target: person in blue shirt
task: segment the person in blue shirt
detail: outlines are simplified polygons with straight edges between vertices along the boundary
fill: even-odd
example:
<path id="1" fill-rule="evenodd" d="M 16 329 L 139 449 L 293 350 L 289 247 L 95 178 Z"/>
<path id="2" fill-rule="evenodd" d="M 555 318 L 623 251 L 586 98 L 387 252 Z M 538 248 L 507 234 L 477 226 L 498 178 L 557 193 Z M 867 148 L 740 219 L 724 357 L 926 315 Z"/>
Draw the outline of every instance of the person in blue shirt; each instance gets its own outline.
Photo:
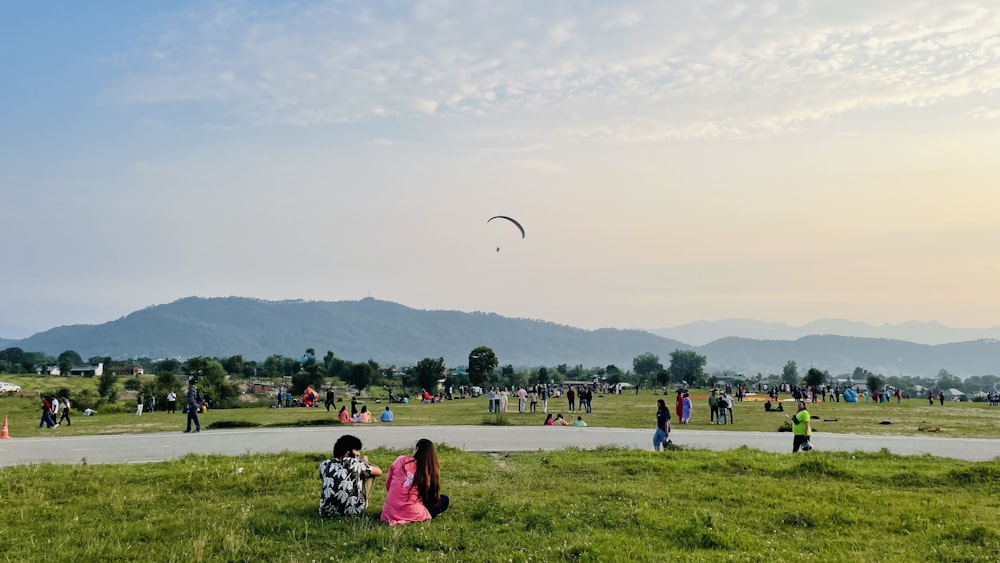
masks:
<path id="1" fill-rule="evenodd" d="M 394 422 L 394 413 L 391 411 L 389 406 L 386 406 L 385 409 L 381 415 L 380 420 L 382 423 L 389 422 Z"/>

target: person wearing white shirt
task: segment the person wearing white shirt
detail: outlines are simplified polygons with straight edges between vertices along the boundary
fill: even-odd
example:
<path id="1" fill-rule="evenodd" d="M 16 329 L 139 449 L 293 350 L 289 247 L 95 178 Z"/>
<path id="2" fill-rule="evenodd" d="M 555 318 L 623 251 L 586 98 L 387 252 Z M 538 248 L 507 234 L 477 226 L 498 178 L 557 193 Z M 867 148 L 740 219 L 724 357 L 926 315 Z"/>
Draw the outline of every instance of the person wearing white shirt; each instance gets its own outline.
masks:
<path id="1" fill-rule="evenodd" d="M 167 402 L 167 413 L 175 413 L 176 409 L 176 393 L 172 391 L 167 394 L 166 400 Z"/>

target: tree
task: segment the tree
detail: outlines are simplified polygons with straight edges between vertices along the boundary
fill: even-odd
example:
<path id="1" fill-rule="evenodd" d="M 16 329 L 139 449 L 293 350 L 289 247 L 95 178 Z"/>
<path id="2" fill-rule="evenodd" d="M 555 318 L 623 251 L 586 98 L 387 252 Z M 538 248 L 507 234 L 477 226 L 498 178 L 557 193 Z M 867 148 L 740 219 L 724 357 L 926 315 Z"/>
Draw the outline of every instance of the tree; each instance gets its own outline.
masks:
<path id="1" fill-rule="evenodd" d="M 244 360 L 242 355 L 234 355 L 221 360 L 221 364 L 227 373 L 232 374 L 243 375 Z"/>
<path id="2" fill-rule="evenodd" d="M 663 367 L 658 356 L 648 352 L 635 357 L 633 360 L 633 371 L 638 375 L 644 378 L 652 379 Z"/>
<path id="3" fill-rule="evenodd" d="M 614 364 L 609 364 L 605 369 L 605 373 L 609 376 L 611 376 L 617 374 L 621 374 L 621 370 Z"/>
<path id="4" fill-rule="evenodd" d="M 72 350 L 67 350 L 60 354 L 57 359 L 60 371 L 63 376 L 67 376 L 74 365 L 82 364 L 83 360 L 79 353 Z"/>
<path id="5" fill-rule="evenodd" d="M 201 356 L 188 359 L 183 366 L 185 373 L 190 377 L 194 377 L 198 382 L 199 389 L 211 398 L 216 407 L 223 406 L 237 397 L 236 389 L 227 380 L 227 373 L 219 361 Z"/>
<path id="6" fill-rule="evenodd" d="M 437 387 L 438 381 L 443 375 L 445 368 L 445 363 L 442 357 L 436 359 L 424 358 L 418 362 L 413 372 L 417 383 L 421 388 L 433 394 Z"/>
<path id="7" fill-rule="evenodd" d="M 692 350 L 676 350 L 670 353 L 670 365 L 668 371 L 672 380 L 679 383 L 686 382 L 693 384 L 704 376 L 703 370 L 707 360 L 705 356 L 703 356 Z"/>
<path id="8" fill-rule="evenodd" d="M 961 388 L 963 384 L 961 379 L 953 375 L 944 369 L 939 370 L 937 381 L 935 385 L 939 389 L 944 390 L 954 388 Z"/>
<path id="9" fill-rule="evenodd" d="M 301 363 L 301 370 L 292 375 L 292 380 L 291 393 L 296 394 L 302 393 L 309 387 L 318 388 L 322 388 L 325 382 L 325 367 L 315 359 L 315 352 L 313 348 L 308 348 Z"/>
<path id="10" fill-rule="evenodd" d="M 820 387 L 826 380 L 827 374 L 815 368 L 810 368 L 807 373 L 804 379 L 805 385 L 811 387 Z"/>
<path id="11" fill-rule="evenodd" d="M 170 358 L 159 361 L 156 365 L 156 372 L 167 372 L 171 374 L 177 374 L 182 368 L 182 363 L 175 359 Z"/>
<path id="12" fill-rule="evenodd" d="M 371 383 L 374 373 L 374 371 L 370 364 L 362 362 L 351 365 L 348 374 L 348 382 L 360 391 L 365 390 Z"/>
<path id="13" fill-rule="evenodd" d="M 796 361 L 789 360 L 784 366 L 782 371 L 781 382 L 791 385 L 797 385 L 799 379 Z"/>
<path id="14" fill-rule="evenodd" d="M 117 398 L 117 393 L 116 384 L 118 377 L 110 370 L 105 370 L 99 378 L 98 387 L 98 392 L 99 396 L 109 403 L 114 403 Z"/>
<path id="15" fill-rule="evenodd" d="M 870 373 L 866 378 L 866 382 L 869 393 L 882 390 L 884 384 L 884 380 L 882 376 Z"/>
<path id="16" fill-rule="evenodd" d="M 470 381 L 475 385 L 479 386 L 483 385 L 486 379 L 498 366 L 499 362 L 493 350 L 487 346 L 480 346 L 470 351 L 468 370 Z"/>
<path id="17" fill-rule="evenodd" d="M 328 351 L 324 357 L 323 362 L 325 368 L 327 377 L 338 379 L 346 381 L 348 378 L 348 371 L 352 363 L 337 357 L 332 351 Z"/>

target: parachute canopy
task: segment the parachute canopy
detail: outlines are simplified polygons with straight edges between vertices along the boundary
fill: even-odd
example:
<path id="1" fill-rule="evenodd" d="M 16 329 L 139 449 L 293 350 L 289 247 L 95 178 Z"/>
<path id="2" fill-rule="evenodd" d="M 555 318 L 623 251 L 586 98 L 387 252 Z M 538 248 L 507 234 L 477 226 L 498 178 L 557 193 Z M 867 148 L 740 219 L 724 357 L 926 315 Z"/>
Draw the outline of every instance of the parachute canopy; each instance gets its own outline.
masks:
<path id="1" fill-rule="evenodd" d="M 521 224 L 516 220 L 508 216 L 499 215 L 490 218 L 487 222 L 488 223 L 495 219 L 504 219 L 512 223 L 519 229 L 522 236 L 522 239 L 525 238 L 525 231 Z"/>

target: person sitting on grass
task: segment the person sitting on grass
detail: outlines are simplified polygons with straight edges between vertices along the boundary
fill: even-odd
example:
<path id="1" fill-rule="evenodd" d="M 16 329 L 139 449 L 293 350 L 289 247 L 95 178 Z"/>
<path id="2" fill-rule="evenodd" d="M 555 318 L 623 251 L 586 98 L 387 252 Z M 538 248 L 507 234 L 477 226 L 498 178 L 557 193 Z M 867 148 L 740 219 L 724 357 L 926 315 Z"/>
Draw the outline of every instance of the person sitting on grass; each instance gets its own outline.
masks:
<path id="1" fill-rule="evenodd" d="M 587 427 L 587 422 L 583 421 L 581 416 L 578 416 L 576 420 L 572 423 L 572 426 L 577 427 Z"/>
<path id="2" fill-rule="evenodd" d="M 553 414 L 549 413 L 546 418 L 543 424 L 549 426 L 553 425 Z"/>
<path id="3" fill-rule="evenodd" d="M 358 418 L 360 423 L 372 423 L 372 418 L 371 413 L 368 411 L 367 406 L 362 406 L 362 408 Z"/>
<path id="4" fill-rule="evenodd" d="M 384 423 L 393 422 L 394 420 L 394 413 L 391 411 L 389 406 L 386 406 L 385 409 L 381 415 L 380 421 Z"/>
<path id="5" fill-rule="evenodd" d="M 345 405 L 341 407 L 338 416 L 340 423 L 351 423 L 351 418 L 347 410 L 347 406 Z"/>
<path id="6" fill-rule="evenodd" d="M 319 512 L 321 517 L 326 518 L 337 516 L 358 516 L 363 514 L 368 505 L 369 495 L 375 479 L 383 474 L 382 470 L 376 465 L 370 463 L 367 457 L 361 455 L 362 443 L 360 439 L 351 435 L 343 435 L 336 441 L 333 451 L 333 459 L 328 459 L 319 464 L 319 474 L 322 484 Z"/>
<path id="7" fill-rule="evenodd" d="M 427 439 L 419 439 L 416 444 L 415 450 L 412 456 L 399 456 L 393 463 L 389 470 L 386 481 L 386 498 L 381 515 L 381 520 L 393 526 L 404 523 L 425 521 L 436 517 L 448 509 L 449 499 L 447 495 L 440 494 L 440 467 L 434 443 Z"/>
<path id="8" fill-rule="evenodd" d="M 570 423 L 564 419 L 562 413 L 558 413 L 556 417 L 553 422 L 553 426 L 570 426 Z"/>

